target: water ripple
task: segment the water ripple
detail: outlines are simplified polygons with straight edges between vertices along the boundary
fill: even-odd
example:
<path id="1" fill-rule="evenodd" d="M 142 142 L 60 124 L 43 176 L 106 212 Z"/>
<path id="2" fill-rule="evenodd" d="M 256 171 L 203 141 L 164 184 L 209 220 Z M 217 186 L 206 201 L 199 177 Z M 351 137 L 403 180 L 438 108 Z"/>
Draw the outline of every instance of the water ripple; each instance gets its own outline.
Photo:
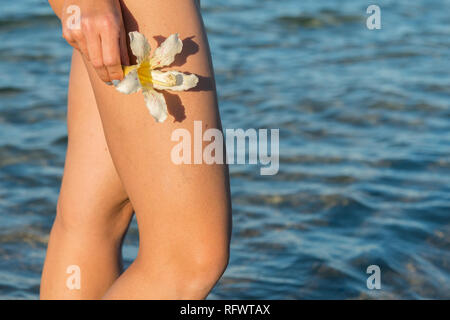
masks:
<path id="1" fill-rule="evenodd" d="M 203 1 L 203 11 L 213 55 L 224 128 L 280 128 L 280 170 L 277 176 L 260 176 L 258 166 L 231 166 L 234 225 L 231 260 L 228 270 L 210 296 L 217 299 L 297 299 L 332 298 L 361 299 L 450 298 L 450 268 L 450 195 L 450 76 L 448 72 L 450 26 L 447 0 L 389 1 L 382 5 L 383 29 L 370 32 L 365 26 L 367 2 L 346 0 L 302 1 L 295 0 L 273 1 L 249 0 Z M 59 23 L 43 0 L 25 0 L 4 6 L 0 18 L 0 298 L 32 299 L 38 297 L 39 279 L 60 185 L 67 141 L 65 101 L 71 50 L 60 37 Z M 138 233 L 135 220 L 125 241 L 124 261 L 129 265 L 138 250 Z M 366 268 L 374 263 L 382 269 L 382 290 L 368 291 Z"/>

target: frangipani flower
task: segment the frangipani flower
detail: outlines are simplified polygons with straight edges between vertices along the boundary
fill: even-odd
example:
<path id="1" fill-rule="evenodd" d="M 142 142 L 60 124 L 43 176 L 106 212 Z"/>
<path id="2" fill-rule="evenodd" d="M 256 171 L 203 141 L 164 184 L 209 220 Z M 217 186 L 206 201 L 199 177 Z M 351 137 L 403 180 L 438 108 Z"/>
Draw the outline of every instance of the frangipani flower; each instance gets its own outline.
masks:
<path id="1" fill-rule="evenodd" d="M 136 32 L 129 32 L 131 50 L 137 59 L 137 65 L 128 66 L 124 66 L 124 79 L 115 85 L 117 90 L 123 93 L 128 94 L 135 93 L 142 89 L 146 104 L 151 114 L 157 122 L 164 122 L 168 116 L 167 105 L 163 94 L 155 90 L 164 90 L 181 91 L 188 90 L 195 87 L 198 82 L 198 77 L 193 74 L 189 75 L 176 71 L 171 71 L 163 72 L 156 69 L 168 66 L 174 62 L 175 56 L 182 51 L 183 44 L 176 33 L 170 36 L 155 50 L 154 54 L 150 57 L 151 48 L 147 40 L 143 34 Z"/>

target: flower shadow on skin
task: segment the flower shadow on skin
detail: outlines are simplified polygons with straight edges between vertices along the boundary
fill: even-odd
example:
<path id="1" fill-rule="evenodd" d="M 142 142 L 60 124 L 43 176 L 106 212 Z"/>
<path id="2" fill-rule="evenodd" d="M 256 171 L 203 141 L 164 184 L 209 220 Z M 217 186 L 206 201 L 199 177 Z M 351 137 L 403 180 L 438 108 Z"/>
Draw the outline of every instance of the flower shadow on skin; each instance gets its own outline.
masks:
<path id="1" fill-rule="evenodd" d="M 181 98 L 177 94 L 169 93 L 168 91 L 164 91 L 163 94 L 167 102 L 167 108 L 170 115 L 174 117 L 174 122 L 183 122 L 186 118 L 186 109 L 183 104 Z M 199 51 L 199 47 L 197 43 L 193 40 L 196 36 L 186 37 L 183 41 L 183 51 L 177 55 L 173 64 L 168 67 L 179 67 L 184 65 L 187 61 L 188 57 L 195 54 Z M 197 75 L 199 81 L 197 86 L 187 91 L 195 92 L 204 91 L 210 91 L 215 89 L 214 82 L 211 77 L 205 77 Z M 153 38 L 157 41 L 159 47 L 167 38 L 160 35 Z M 186 74 L 190 74 L 188 71 Z"/>
<path id="2" fill-rule="evenodd" d="M 164 96 L 165 103 L 167 110 L 166 112 L 174 117 L 174 122 L 183 122 L 186 118 L 186 109 L 183 104 L 181 99 L 176 91 L 170 91 L 170 89 L 165 89 L 156 91 Z M 139 34 L 139 25 L 131 12 L 123 0 L 119 0 L 121 7 L 123 20 L 126 32 L 128 36 L 126 38 L 130 61 L 129 65 L 133 66 L 138 64 L 135 55 L 131 51 L 130 38 L 130 34 L 135 32 Z M 183 49 L 180 53 L 175 56 L 175 59 L 171 65 L 167 65 L 167 68 L 183 66 L 187 61 L 188 57 L 195 54 L 199 51 L 199 45 L 193 40 L 196 36 L 192 36 L 181 40 Z M 190 89 L 193 91 L 207 91 L 214 90 L 214 79 L 195 75 L 197 80 L 196 87 Z M 159 35 L 158 35 L 153 37 L 157 43 L 157 47 L 160 47 L 163 42 L 169 38 Z M 185 76 L 189 76 L 190 73 L 184 73 Z M 123 65 L 128 65 L 128 63 L 123 63 Z M 155 52 L 156 48 L 151 51 Z M 164 71 L 164 67 L 160 71 Z"/>
<path id="3" fill-rule="evenodd" d="M 183 41 L 182 39 L 183 45 L 183 51 L 179 54 L 176 57 L 174 62 L 170 67 L 182 66 L 186 63 L 189 56 L 193 55 L 199 51 L 199 47 L 198 44 L 192 39 L 196 36 L 186 37 Z M 160 35 L 159 36 L 155 36 L 154 38 L 157 42 L 159 47 L 166 39 L 167 38 Z"/>
<path id="4" fill-rule="evenodd" d="M 186 119 L 185 107 L 182 103 L 181 99 L 178 95 L 166 92 L 162 92 L 166 100 L 167 106 L 167 110 L 170 115 L 174 117 L 174 122 L 181 122 Z"/>

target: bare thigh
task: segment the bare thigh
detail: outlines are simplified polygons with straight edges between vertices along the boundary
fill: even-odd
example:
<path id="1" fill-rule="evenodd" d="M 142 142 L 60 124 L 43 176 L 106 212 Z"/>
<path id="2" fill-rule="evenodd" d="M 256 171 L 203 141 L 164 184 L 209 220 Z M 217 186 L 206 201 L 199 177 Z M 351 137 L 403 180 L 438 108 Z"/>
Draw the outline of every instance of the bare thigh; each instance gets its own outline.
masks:
<path id="1" fill-rule="evenodd" d="M 62 214 L 56 217 L 66 224 L 84 224 L 88 222 L 92 227 L 92 232 L 100 232 L 109 228 L 114 221 L 108 214 L 117 213 L 128 201 L 128 197 L 112 161 L 105 138 L 94 95 L 84 63 L 79 52 L 75 50 L 73 54 L 68 99 L 68 145 L 63 178 L 58 203 L 58 213 Z M 70 212 L 76 212 L 77 219 L 71 216 Z M 86 230 L 89 226 L 84 225 L 82 229 Z M 104 228 L 95 228 L 103 224 Z"/>
<path id="2" fill-rule="evenodd" d="M 116 168 L 135 211 L 139 228 L 140 244 L 138 259 L 144 258 L 150 265 L 150 269 L 167 266 L 168 261 L 185 258 L 187 262 L 193 257 L 214 256 L 226 252 L 229 244 L 230 210 L 230 202 L 227 166 L 218 164 L 176 165 L 171 161 L 171 151 L 176 143 L 171 141 L 172 132 L 179 128 L 187 129 L 194 138 L 194 120 L 202 121 L 203 128 L 221 128 L 209 49 L 200 16 L 194 1 L 162 0 L 142 1 L 124 1 L 124 15 L 127 32 L 138 30 L 148 38 L 153 50 L 160 40 L 174 33 L 178 33 L 185 44 L 186 54 L 175 62 L 175 70 L 197 74 L 202 79 L 198 90 L 166 95 L 170 117 L 163 123 L 156 123 L 148 111 L 141 93 L 125 95 L 106 85 L 96 76 L 94 71 L 88 64 L 88 69 L 96 98 L 109 150 Z"/>
<path id="3" fill-rule="evenodd" d="M 99 299 L 119 276 L 121 271 L 121 260 L 120 249 L 122 240 L 132 216 L 132 208 L 127 195 L 113 164 L 105 139 L 94 95 L 84 63 L 76 50 L 73 55 L 68 98 L 68 146 L 62 184 L 58 201 L 57 215 L 50 236 L 46 258 L 43 269 L 40 294 L 42 299 Z M 81 290 L 69 290 L 66 284 L 67 268 L 72 265 L 79 266 L 81 273 Z"/>

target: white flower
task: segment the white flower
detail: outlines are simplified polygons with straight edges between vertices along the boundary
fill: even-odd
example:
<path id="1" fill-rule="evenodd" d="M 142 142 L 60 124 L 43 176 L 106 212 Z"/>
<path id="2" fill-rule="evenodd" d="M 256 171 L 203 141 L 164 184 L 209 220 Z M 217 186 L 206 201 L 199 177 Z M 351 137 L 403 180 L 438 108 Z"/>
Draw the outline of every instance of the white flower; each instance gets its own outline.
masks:
<path id="1" fill-rule="evenodd" d="M 198 85 L 198 77 L 193 74 L 189 75 L 176 71 L 171 71 L 163 72 L 156 69 L 168 66 L 174 62 L 175 56 L 182 51 L 183 44 L 176 33 L 170 36 L 155 50 L 154 54 L 150 57 L 151 48 L 147 40 L 143 34 L 136 32 L 129 32 L 131 50 L 137 59 L 137 65 L 127 66 L 124 67 L 124 79 L 115 85 L 117 90 L 123 93 L 128 94 L 134 93 L 142 89 L 146 104 L 151 114 L 157 122 L 164 122 L 168 114 L 166 101 L 162 93 L 155 90 L 162 90 L 181 91 L 188 90 Z"/>

